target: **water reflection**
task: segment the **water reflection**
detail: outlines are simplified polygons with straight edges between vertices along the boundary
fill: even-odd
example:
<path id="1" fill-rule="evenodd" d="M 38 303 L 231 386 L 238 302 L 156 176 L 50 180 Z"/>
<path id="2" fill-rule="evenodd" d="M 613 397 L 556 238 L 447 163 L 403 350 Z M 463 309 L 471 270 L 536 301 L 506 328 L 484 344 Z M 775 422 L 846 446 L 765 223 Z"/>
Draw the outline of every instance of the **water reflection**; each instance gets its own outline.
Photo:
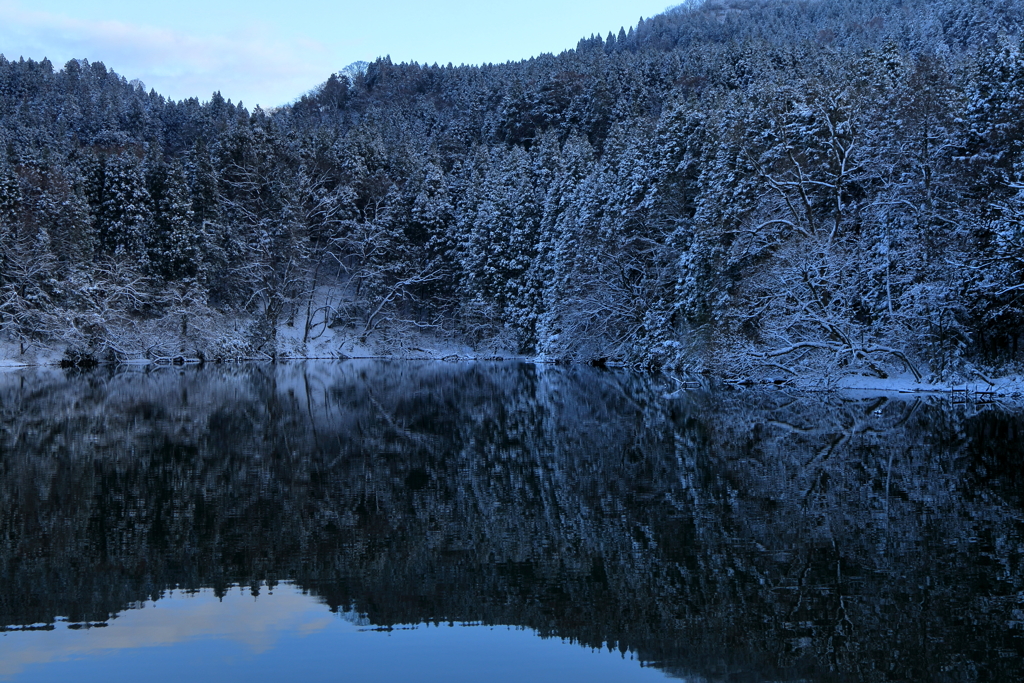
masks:
<path id="1" fill-rule="evenodd" d="M 439 626 L 413 625 L 388 630 L 366 626 L 357 614 L 333 616 L 311 597 L 286 584 L 257 598 L 234 589 L 218 599 L 209 589 L 187 594 L 174 593 L 122 613 L 99 628 L 74 629 L 62 623 L 50 632 L 10 632 L 0 639 L 0 680 L 44 682 L 125 680 L 176 683 L 181 680 L 316 681 L 358 680 L 362 682 L 425 681 L 475 681 L 559 683 L 569 680 L 615 683 L 665 680 L 663 675 L 611 652 L 591 652 L 514 628 L 456 624 Z"/>
<path id="2" fill-rule="evenodd" d="M 0 619 L 8 630 L 56 623 L 100 624 L 172 589 L 225 595 L 240 584 L 254 596 L 288 583 L 313 595 L 335 612 L 354 612 L 373 625 L 471 623 L 517 625 L 593 648 L 615 648 L 672 675 L 709 680 L 1017 680 L 1024 674 L 1023 418 L 1012 410 L 881 399 L 717 393 L 665 397 L 672 388 L 657 378 L 583 368 L 541 368 L 528 365 L 348 362 L 150 371 L 0 375 Z"/>
<path id="3" fill-rule="evenodd" d="M 217 639 L 231 642 L 249 654 L 261 654 L 274 648 L 284 635 L 294 632 L 314 633 L 330 626 L 331 621 L 322 609 L 314 609 L 308 598 L 294 590 L 284 590 L 260 602 L 236 592 L 217 598 L 208 591 L 180 594 L 171 593 L 159 601 L 137 604 L 134 609 L 95 624 L 69 624 L 59 621 L 45 633 L 16 631 L 0 642 L 0 677 L 9 677 L 41 664 L 80 659 L 127 650 L 180 645 L 200 639 Z"/>

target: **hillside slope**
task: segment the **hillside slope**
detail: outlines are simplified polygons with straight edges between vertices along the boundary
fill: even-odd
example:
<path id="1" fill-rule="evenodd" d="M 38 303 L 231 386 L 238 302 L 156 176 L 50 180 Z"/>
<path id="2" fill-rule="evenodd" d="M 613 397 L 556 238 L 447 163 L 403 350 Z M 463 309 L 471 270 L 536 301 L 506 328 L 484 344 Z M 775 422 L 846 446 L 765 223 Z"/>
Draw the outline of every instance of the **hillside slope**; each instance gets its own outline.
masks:
<path id="1" fill-rule="evenodd" d="M 788 1 L 689 3 L 615 34 L 582 40 L 574 50 L 515 63 L 462 67 L 375 62 L 362 71 L 341 73 L 280 111 L 249 110 L 220 98 L 171 102 L 93 63 L 0 62 L 0 333 L 20 351 L 64 345 L 83 357 L 277 354 L 286 336 L 294 354 L 327 337 L 389 350 L 412 335 L 567 360 L 605 359 L 706 371 L 733 378 L 956 373 L 1016 367 L 1022 326 L 1024 73 L 1018 37 L 1024 6 L 1019 0 Z"/>

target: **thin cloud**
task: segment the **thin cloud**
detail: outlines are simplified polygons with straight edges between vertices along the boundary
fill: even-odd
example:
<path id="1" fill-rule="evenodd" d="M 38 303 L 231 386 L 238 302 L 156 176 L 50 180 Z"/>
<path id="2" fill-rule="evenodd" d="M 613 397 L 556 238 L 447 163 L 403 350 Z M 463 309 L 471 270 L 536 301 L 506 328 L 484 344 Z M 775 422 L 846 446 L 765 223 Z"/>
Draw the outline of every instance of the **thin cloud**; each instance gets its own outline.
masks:
<path id="1" fill-rule="evenodd" d="M 195 96 L 205 100 L 215 90 L 236 101 L 273 106 L 290 101 L 327 77 L 331 70 L 329 52 L 320 42 L 304 39 L 281 40 L 260 29 L 244 29 L 235 35 L 194 35 L 152 26 L 113 21 L 89 21 L 52 13 L 24 9 L 16 3 L 0 1 L 0 51 L 10 59 L 48 57 L 58 69 L 70 58 L 83 58 L 102 62 L 130 80 L 139 79 L 162 94 L 177 99 Z"/>

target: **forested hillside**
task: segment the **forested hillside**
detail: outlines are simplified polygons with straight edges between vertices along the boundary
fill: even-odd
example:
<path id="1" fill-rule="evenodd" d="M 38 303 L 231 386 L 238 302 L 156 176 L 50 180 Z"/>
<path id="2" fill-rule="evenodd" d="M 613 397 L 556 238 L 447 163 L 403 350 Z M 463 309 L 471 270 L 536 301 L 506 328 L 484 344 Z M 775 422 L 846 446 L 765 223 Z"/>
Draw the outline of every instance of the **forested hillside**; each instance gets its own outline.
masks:
<path id="1" fill-rule="evenodd" d="M 278 111 L 250 110 L 219 97 L 173 102 L 86 59 L 64 65 L 0 59 L 0 333 L 20 353 L 47 346 L 94 357 L 276 355 L 285 328 L 300 346 L 325 337 L 363 340 L 381 351 L 414 336 L 568 360 L 610 360 L 704 371 L 727 377 L 920 374 L 1012 369 L 1018 361 L 1024 298 L 1024 60 L 1019 49 L 1024 2 L 1017 0 L 715 0 L 690 3 L 616 33 L 582 40 L 573 50 L 516 63 L 465 67 L 394 64 L 387 58 L 330 77 L 323 85 Z"/>

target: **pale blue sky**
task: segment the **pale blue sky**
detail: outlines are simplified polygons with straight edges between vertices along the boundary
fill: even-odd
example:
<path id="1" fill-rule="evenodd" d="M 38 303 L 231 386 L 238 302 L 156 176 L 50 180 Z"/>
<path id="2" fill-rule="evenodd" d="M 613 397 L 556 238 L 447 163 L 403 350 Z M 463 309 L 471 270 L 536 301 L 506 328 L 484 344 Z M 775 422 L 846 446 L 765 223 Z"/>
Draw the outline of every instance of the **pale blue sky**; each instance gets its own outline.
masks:
<path id="1" fill-rule="evenodd" d="M 393 60 L 426 63 L 498 63 L 571 48 L 585 35 L 612 32 L 664 11 L 672 0 L 518 0 L 514 2 L 375 0 L 361 2 L 309 0 L 169 0 L 159 3 L 143 0 L 0 0 L 0 52 L 10 59 L 48 57 L 57 68 L 73 57 L 101 61 L 130 80 L 137 79 L 174 99 L 197 96 L 204 100 L 216 89 L 236 102 L 267 107 L 286 103 L 326 79 L 329 74 L 353 62 L 390 54 Z"/>

